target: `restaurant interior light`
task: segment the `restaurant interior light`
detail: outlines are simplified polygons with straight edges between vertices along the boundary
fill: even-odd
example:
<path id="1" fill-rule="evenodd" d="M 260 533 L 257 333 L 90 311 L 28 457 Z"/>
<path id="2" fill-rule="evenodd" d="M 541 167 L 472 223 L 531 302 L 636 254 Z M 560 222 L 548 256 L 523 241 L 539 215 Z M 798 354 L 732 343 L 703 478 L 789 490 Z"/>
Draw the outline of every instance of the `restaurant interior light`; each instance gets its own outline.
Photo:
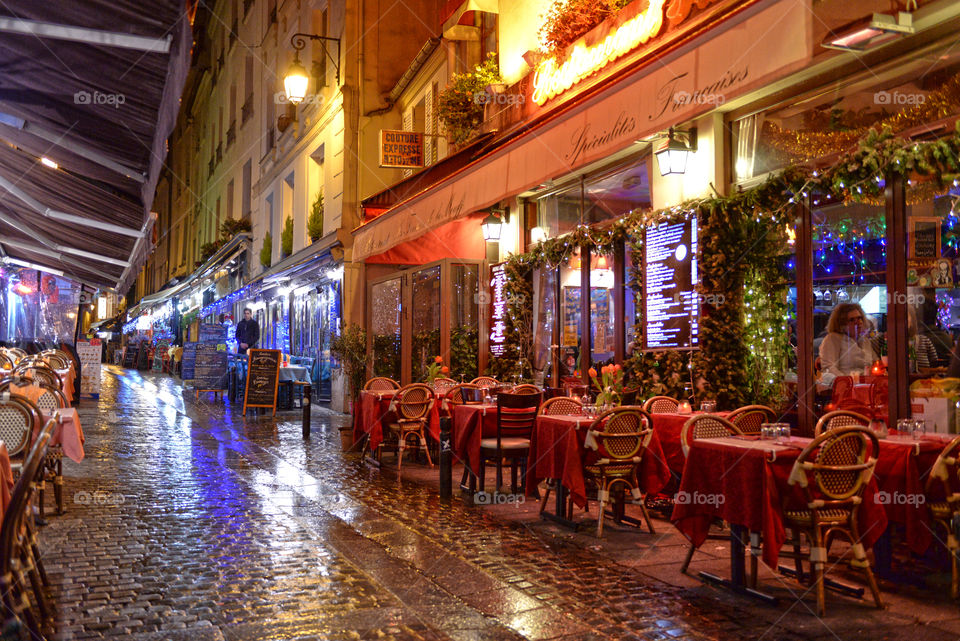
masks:
<path id="1" fill-rule="evenodd" d="M 502 221 L 500 217 L 493 213 L 491 213 L 481 224 L 483 236 L 486 242 L 499 242 L 502 231 Z"/>
<path id="2" fill-rule="evenodd" d="M 547 230 L 543 227 L 538 226 L 531 228 L 530 233 L 531 242 L 533 244 L 542 242 L 547 239 Z"/>
<path id="3" fill-rule="evenodd" d="M 48 157 L 44 156 L 45 157 L 41 157 L 40 162 L 44 165 L 54 170 L 58 169 L 58 163 Z"/>
<path id="4" fill-rule="evenodd" d="M 306 95 L 309 82 L 309 77 L 306 70 L 300 63 L 299 53 L 297 53 L 293 62 L 288 69 L 284 78 L 284 86 L 287 99 L 294 104 L 298 104 L 303 101 Z"/>
<path id="5" fill-rule="evenodd" d="M 875 13 L 868 17 L 847 24 L 831 32 L 820 45 L 825 48 L 846 51 L 864 51 L 886 43 L 905 34 L 913 34 L 915 30 L 910 12 L 899 12 L 896 17 L 887 14 Z"/>
<path id="6" fill-rule="evenodd" d="M 674 175 L 681 175 L 685 173 L 689 156 L 696 151 L 696 130 L 685 132 L 670 130 L 666 137 L 661 141 L 654 152 L 657 160 L 661 176 Z"/>

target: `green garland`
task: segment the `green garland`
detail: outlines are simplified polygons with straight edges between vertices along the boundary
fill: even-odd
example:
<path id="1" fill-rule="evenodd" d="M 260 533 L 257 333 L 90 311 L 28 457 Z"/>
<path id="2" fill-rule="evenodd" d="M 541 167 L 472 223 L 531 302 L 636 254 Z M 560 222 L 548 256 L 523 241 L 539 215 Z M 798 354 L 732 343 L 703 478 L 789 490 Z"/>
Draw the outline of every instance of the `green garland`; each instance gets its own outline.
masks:
<path id="1" fill-rule="evenodd" d="M 508 281 L 508 337 L 505 357 L 492 359 L 490 370 L 499 377 L 529 376 L 533 304 L 531 279 L 534 270 L 559 265 L 583 248 L 609 255 L 620 241 L 629 241 L 635 252 L 630 282 L 638 292 L 643 279 L 639 263 L 644 227 L 695 216 L 698 222 L 701 310 L 698 351 L 692 357 L 692 372 L 699 398 L 716 398 L 721 410 L 754 401 L 774 404 L 782 395 L 780 387 L 789 354 L 787 287 L 777 270 L 775 259 L 783 250 L 786 230 L 796 201 L 816 192 L 850 202 L 870 202 L 883 197 L 886 179 L 895 174 L 913 180 L 932 182 L 936 191 L 946 191 L 950 183 L 960 179 L 960 120 L 950 136 L 931 142 L 913 142 L 895 137 L 891 129 L 871 130 L 858 146 L 829 167 L 792 166 L 752 188 L 727 197 L 709 197 L 658 210 L 635 210 L 601 229 L 579 224 L 571 233 L 542 241 L 523 254 L 511 255 L 506 262 Z M 636 352 L 625 365 L 641 388 L 641 396 L 649 396 L 660 388 L 676 393 L 677 384 L 690 380 L 690 364 L 683 358 Z"/>

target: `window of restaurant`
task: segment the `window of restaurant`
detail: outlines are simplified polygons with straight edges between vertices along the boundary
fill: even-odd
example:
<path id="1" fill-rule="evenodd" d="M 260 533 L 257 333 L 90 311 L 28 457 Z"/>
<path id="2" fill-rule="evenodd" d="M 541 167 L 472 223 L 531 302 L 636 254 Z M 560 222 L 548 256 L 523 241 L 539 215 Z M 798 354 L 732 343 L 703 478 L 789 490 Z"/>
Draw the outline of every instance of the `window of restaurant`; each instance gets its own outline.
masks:
<path id="1" fill-rule="evenodd" d="M 446 375 L 457 380 L 471 381 L 481 370 L 480 354 L 486 352 L 486 334 L 481 305 L 482 301 L 480 275 L 485 267 L 481 261 L 446 259 L 440 261 L 394 273 L 370 282 L 369 287 L 369 348 L 373 355 L 373 375 L 390 377 L 403 383 L 422 381 L 430 364 L 439 356 L 450 370 Z M 404 336 L 412 337 L 408 343 L 400 338 Z M 404 315 L 403 309 L 411 310 Z"/>
<path id="2" fill-rule="evenodd" d="M 859 198 L 846 201 L 816 193 L 799 195 L 811 210 L 813 329 L 812 353 L 797 344 L 797 265 L 800 258 L 790 246 L 780 256 L 781 273 L 789 286 L 789 324 L 781 330 L 790 333 L 792 349 L 786 383 L 790 388 L 797 358 L 810 358 L 816 370 L 819 411 L 845 406 L 886 417 L 886 370 L 892 335 L 888 320 L 888 263 L 887 196 L 861 197 L 862 185 L 838 185 Z M 836 156 L 855 147 L 871 128 L 890 127 L 897 137 L 929 140 L 948 133 L 960 111 L 960 53 L 949 47 L 930 46 L 911 59 L 901 58 L 871 67 L 871 72 L 844 78 L 759 112 L 740 114 L 730 123 L 732 164 L 735 183 L 749 183 L 769 172 L 800 163 L 829 164 Z M 956 289 L 958 259 L 955 209 L 960 189 L 911 180 L 907 189 L 907 300 L 908 371 L 911 381 L 945 371 L 960 323 L 960 289 Z M 923 410 L 929 427 L 947 431 L 947 415 L 931 421 Z M 837 388 L 846 382 L 837 376 L 849 376 L 855 380 L 852 391 Z M 885 187 L 886 176 L 875 176 L 878 187 Z"/>
<path id="3" fill-rule="evenodd" d="M 540 269 L 535 278 L 537 305 L 534 321 L 534 367 L 538 375 L 557 384 L 579 382 L 586 367 L 613 362 L 624 356 L 622 350 L 633 337 L 633 327 L 636 322 L 636 294 L 630 286 L 629 254 L 619 253 L 591 254 L 588 262 L 578 253 L 554 269 Z M 537 198 L 538 223 L 548 236 L 558 236 L 573 231 L 579 223 L 599 227 L 638 209 L 649 209 L 651 205 L 649 156 L 631 158 L 614 166 L 583 176 Z M 581 355 L 583 324 L 582 320 L 585 313 L 590 315 L 589 359 Z M 626 307 L 617 302 L 619 293 L 625 293 Z M 584 276 L 589 282 L 588 291 L 584 291 Z M 558 353 L 551 351 L 552 345 L 558 345 Z"/>

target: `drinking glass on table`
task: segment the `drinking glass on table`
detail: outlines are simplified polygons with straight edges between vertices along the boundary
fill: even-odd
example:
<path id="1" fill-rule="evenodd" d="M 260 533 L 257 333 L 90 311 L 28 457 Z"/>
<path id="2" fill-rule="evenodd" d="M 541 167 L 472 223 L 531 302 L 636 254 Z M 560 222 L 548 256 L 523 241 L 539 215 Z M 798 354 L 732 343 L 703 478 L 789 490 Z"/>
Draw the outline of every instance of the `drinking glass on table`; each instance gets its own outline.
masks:
<path id="1" fill-rule="evenodd" d="M 790 438 L 791 434 L 791 427 L 789 423 L 776 423 L 776 437 L 775 442 L 778 444 L 783 444 Z"/>
<path id="2" fill-rule="evenodd" d="M 899 437 L 904 438 L 909 438 L 912 434 L 914 426 L 914 421 L 910 418 L 902 418 L 897 420 L 897 432 Z"/>
<path id="3" fill-rule="evenodd" d="M 914 418 L 913 421 L 912 435 L 915 440 L 921 440 L 925 435 L 926 429 L 925 420 Z"/>
<path id="4" fill-rule="evenodd" d="M 716 409 L 716 400 L 706 400 L 701 402 L 700 407 L 701 411 L 705 413 L 713 413 Z"/>
<path id="5" fill-rule="evenodd" d="M 761 440 L 771 440 L 775 438 L 777 430 L 777 424 L 773 423 L 762 423 L 760 427 L 760 436 Z"/>

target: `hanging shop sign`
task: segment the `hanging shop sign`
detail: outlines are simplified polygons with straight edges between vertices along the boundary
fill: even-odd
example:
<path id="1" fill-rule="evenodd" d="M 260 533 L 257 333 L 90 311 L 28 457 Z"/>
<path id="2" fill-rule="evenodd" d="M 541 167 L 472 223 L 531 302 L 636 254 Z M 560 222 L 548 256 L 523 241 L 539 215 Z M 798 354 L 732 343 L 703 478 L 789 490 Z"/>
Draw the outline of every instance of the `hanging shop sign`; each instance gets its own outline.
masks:
<path id="1" fill-rule="evenodd" d="M 379 166 L 383 168 L 420 168 L 424 166 L 424 134 L 419 132 L 412 132 L 393 130 L 380 130 L 380 149 Z"/>
<path id="2" fill-rule="evenodd" d="M 507 279 L 504 264 L 499 264 L 491 267 L 491 315 L 489 345 L 490 353 L 494 356 L 499 357 L 504 355 L 506 338 L 506 298 L 505 287 Z"/>

